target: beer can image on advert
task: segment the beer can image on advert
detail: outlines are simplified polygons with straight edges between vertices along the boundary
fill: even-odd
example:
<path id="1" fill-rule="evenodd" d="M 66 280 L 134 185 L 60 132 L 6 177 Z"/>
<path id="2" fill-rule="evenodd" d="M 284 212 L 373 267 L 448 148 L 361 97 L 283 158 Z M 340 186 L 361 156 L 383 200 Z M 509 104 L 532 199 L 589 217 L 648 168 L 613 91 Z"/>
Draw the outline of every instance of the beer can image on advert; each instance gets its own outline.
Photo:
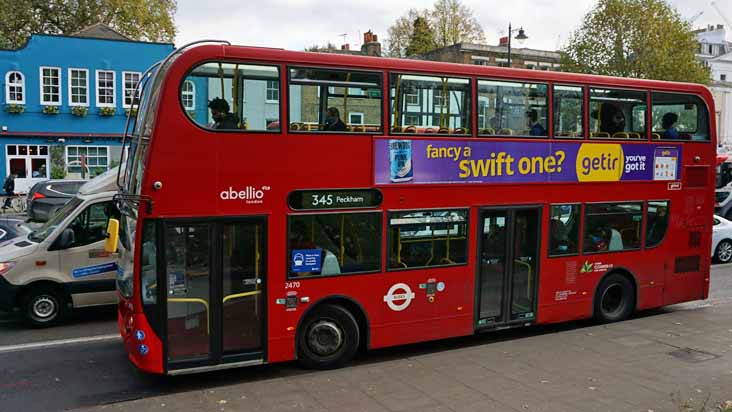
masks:
<path id="1" fill-rule="evenodd" d="M 391 182 L 405 182 L 413 179 L 412 158 L 412 144 L 411 140 L 389 140 L 389 147 L 390 169 L 390 178 Z"/>

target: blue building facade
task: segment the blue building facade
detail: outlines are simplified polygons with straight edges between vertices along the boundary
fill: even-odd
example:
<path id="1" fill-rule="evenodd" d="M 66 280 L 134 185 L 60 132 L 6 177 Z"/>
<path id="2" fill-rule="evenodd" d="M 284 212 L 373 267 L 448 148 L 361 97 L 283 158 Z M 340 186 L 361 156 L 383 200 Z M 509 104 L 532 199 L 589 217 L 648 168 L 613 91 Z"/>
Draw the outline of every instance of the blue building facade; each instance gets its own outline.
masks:
<path id="1" fill-rule="evenodd" d="M 113 38 L 96 38 L 81 36 L 32 35 L 25 45 L 15 50 L 0 50 L 0 78 L 2 82 L 2 109 L 0 113 L 0 176 L 4 177 L 11 173 L 17 174 L 16 192 L 24 192 L 36 182 L 54 177 L 87 178 L 101 173 L 117 164 L 121 153 L 121 138 L 136 85 L 147 68 L 173 51 L 173 44 L 131 41 L 113 32 Z"/>

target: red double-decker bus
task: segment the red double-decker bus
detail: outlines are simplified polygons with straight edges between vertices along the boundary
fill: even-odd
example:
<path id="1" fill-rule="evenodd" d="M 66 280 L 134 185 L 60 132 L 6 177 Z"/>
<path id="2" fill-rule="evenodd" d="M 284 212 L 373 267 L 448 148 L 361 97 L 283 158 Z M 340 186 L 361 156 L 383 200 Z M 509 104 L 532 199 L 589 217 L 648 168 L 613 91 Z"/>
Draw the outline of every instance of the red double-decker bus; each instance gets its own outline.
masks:
<path id="1" fill-rule="evenodd" d="M 132 363 L 146 372 L 176 374 L 297 359 L 305 367 L 328 368 L 345 364 L 357 351 L 503 329 L 593 317 L 602 322 L 619 321 L 640 310 L 708 297 L 716 144 L 712 95 L 700 85 L 442 63 L 207 44 L 179 49 L 143 78 L 139 108 L 128 133 L 129 153 L 118 199 L 122 211 L 119 276 L 119 327 Z"/>

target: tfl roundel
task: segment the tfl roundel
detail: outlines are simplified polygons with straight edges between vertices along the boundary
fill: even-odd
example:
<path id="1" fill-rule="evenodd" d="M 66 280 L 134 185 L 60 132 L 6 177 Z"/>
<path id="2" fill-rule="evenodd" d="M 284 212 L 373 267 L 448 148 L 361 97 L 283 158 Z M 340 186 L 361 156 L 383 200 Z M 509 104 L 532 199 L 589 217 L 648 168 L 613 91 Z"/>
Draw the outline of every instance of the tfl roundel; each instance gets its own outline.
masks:
<path id="1" fill-rule="evenodd" d="M 415 294 L 407 284 L 403 283 L 398 283 L 391 286 L 384 298 L 384 300 L 389 308 L 395 311 L 401 311 L 407 308 L 415 297 Z"/>

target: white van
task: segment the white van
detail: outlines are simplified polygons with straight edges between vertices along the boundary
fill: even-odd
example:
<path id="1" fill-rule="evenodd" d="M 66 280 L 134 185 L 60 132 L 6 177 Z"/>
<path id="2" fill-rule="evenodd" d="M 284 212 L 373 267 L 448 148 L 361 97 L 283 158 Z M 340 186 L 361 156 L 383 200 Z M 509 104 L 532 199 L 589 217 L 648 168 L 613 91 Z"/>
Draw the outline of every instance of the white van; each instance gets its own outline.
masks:
<path id="1" fill-rule="evenodd" d="M 30 233 L 0 244 L 0 310 L 10 311 L 19 309 L 31 325 L 38 327 L 50 326 L 69 314 L 72 308 L 88 306 L 115 304 L 117 300 L 115 282 L 117 266 L 115 257 L 104 251 L 107 223 L 110 217 L 119 218 L 119 212 L 112 198 L 117 192 L 117 167 L 83 185 L 76 196 L 43 225 Z"/>

